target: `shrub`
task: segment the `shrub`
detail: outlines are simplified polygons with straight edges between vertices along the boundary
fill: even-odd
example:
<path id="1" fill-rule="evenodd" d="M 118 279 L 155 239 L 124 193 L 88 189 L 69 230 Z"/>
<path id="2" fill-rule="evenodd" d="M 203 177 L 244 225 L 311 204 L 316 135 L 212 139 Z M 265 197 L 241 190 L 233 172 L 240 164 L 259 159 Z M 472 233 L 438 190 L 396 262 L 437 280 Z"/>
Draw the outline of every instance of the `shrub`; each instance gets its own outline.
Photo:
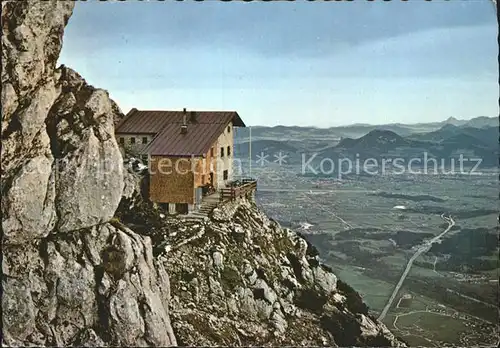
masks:
<path id="1" fill-rule="evenodd" d="M 296 300 L 296 305 L 300 308 L 310 310 L 317 313 L 321 312 L 323 308 L 327 301 L 327 297 L 311 289 L 304 289 L 297 295 Z"/>
<path id="2" fill-rule="evenodd" d="M 224 285 L 231 290 L 233 290 L 238 286 L 242 286 L 243 284 L 240 274 L 234 269 L 230 267 L 225 267 L 223 271 L 222 269 L 221 276 L 221 280 Z"/>
<path id="3" fill-rule="evenodd" d="M 109 222 L 112 224 L 122 223 L 121 222 L 119 218 L 115 216 L 116 217 L 112 217 Z"/>

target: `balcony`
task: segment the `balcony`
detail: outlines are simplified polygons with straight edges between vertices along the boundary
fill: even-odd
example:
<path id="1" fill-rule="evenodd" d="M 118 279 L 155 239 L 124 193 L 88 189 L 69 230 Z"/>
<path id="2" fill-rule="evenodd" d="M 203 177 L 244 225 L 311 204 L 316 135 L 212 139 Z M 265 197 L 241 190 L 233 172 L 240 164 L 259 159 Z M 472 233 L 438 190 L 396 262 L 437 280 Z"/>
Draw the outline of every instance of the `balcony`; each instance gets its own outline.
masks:
<path id="1" fill-rule="evenodd" d="M 236 180 L 227 183 L 226 188 L 220 189 L 219 198 L 220 202 L 231 201 L 235 200 L 237 198 L 242 198 L 250 193 L 253 193 L 257 188 L 257 181 L 252 178 L 244 178 Z"/>

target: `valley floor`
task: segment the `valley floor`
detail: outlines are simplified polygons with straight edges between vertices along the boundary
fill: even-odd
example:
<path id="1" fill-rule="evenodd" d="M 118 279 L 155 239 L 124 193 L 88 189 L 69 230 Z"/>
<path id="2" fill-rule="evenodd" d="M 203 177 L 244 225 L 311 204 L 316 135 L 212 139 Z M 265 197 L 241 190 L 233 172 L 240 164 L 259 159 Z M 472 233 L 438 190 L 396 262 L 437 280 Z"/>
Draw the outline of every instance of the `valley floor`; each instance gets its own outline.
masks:
<path id="1" fill-rule="evenodd" d="M 318 248 L 322 259 L 333 268 L 338 276 L 359 291 L 374 314 L 382 317 L 387 326 L 411 345 L 430 346 L 457 345 L 495 345 L 498 335 L 498 313 L 496 305 L 498 297 L 497 233 L 497 174 L 493 172 L 480 176 L 433 176 L 429 175 L 357 177 L 340 180 L 299 176 L 300 168 L 289 166 L 264 166 L 251 169 L 260 182 L 256 201 L 271 216 L 284 225 L 298 230 Z M 391 304 L 388 302 L 412 257 L 413 261 Z"/>

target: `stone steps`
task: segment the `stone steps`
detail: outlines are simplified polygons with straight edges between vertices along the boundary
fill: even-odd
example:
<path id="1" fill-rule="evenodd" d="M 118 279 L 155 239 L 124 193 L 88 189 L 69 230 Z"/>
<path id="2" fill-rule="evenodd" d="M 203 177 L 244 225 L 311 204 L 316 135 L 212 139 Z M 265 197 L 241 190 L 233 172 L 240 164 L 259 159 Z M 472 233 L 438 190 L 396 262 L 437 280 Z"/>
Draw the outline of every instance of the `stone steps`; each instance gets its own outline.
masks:
<path id="1" fill-rule="evenodd" d="M 200 221 L 204 220 L 207 216 L 203 214 L 200 214 L 195 212 L 191 212 L 183 217 L 183 220 L 190 221 Z"/>
<path id="2" fill-rule="evenodd" d="M 203 220 L 208 217 L 208 216 L 213 210 L 213 209 L 217 207 L 219 203 L 219 196 L 217 195 L 215 196 L 210 196 L 203 198 L 203 200 L 199 209 L 191 212 L 183 217 L 184 220 L 189 221 L 198 221 Z"/>
<path id="3" fill-rule="evenodd" d="M 214 203 L 215 204 L 202 204 L 200 208 L 200 209 L 207 208 L 212 209 L 216 207 L 218 205 Z"/>

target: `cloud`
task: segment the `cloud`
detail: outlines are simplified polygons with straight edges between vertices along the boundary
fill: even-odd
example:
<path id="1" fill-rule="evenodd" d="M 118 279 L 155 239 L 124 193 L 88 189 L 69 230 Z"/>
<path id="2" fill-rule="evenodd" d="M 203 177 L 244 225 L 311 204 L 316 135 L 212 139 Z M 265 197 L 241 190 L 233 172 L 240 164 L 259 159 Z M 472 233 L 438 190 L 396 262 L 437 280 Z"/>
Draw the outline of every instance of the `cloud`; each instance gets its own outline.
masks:
<path id="1" fill-rule="evenodd" d="M 149 48 L 154 47 L 168 47 L 187 48 L 195 46 L 211 48 L 235 48 L 266 56 L 298 55 L 312 57 L 334 53 L 345 47 L 350 47 L 372 41 L 430 29 L 488 24 L 496 25 L 496 18 L 491 3 L 474 1 L 432 2 L 417 1 L 404 3 L 399 1 L 376 3 L 363 1 L 345 2 L 236 2 L 226 3 L 218 1 L 192 2 L 79 2 L 68 27 L 71 50 L 99 50 L 109 47 Z"/>
<path id="2" fill-rule="evenodd" d="M 368 42 L 360 45 L 344 47 L 337 52 L 315 57 L 290 56 L 285 59 L 273 56 L 263 57 L 255 53 L 239 50 L 233 47 L 206 49 L 202 47 L 167 47 L 159 46 L 148 49 L 132 49 L 128 46 L 118 47 L 106 47 L 101 50 L 84 55 L 64 49 L 60 61 L 76 68 L 90 80 L 98 79 L 97 83 L 116 87 L 127 86 L 135 88 L 162 88 L 166 86 L 174 88 L 256 88 L 262 86 L 287 89 L 289 85 L 297 83 L 315 85 L 315 81 L 321 80 L 331 84 L 340 78 L 457 78 L 496 79 L 498 75 L 496 32 L 489 26 L 477 26 L 468 28 L 460 27 L 431 29 Z"/>
<path id="3" fill-rule="evenodd" d="M 402 35 L 366 43 L 332 56 L 329 76 L 404 78 L 411 77 L 455 77 L 497 78 L 498 74 L 498 47 L 496 38 L 497 34 L 496 30 L 489 25 L 469 27 L 437 28 Z"/>

